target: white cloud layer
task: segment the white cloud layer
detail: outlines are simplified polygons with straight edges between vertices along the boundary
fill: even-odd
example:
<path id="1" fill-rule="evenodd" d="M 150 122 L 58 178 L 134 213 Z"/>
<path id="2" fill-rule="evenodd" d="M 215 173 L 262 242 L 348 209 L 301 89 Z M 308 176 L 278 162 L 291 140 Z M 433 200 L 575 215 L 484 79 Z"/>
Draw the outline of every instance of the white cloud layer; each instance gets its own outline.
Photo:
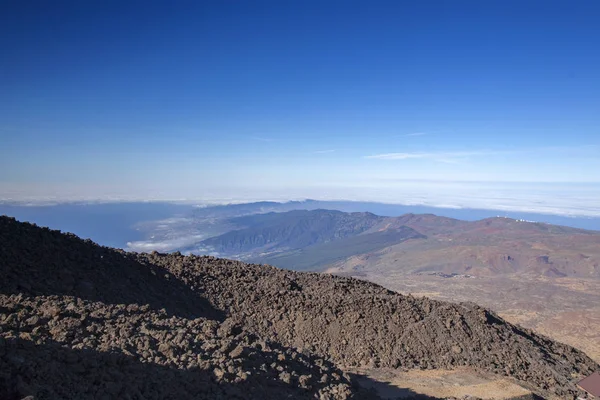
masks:
<path id="1" fill-rule="evenodd" d="M 567 183 L 487 182 L 457 182 L 426 180 L 358 179 L 354 182 L 325 182 L 319 185 L 296 185 L 286 188 L 275 186 L 256 185 L 242 187 L 237 186 L 215 189 L 200 194 L 193 193 L 177 196 L 173 193 L 151 196 L 152 200 L 174 201 L 198 204 L 217 204 L 238 203 L 267 200 L 272 201 L 300 200 L 304 199 L 368 201 L 409 205 L 420 205 L 450 208 L 473 208 L 575 216 L 600 217 L 600 183 L 585 183 L 571 184 Z M 33 204 L 73 201 L 99 201 L 99 196 L 81 197 L 63 197 L 51 199 L 40 197 L 12 199 L 22 204 L 29 202 Z M 145 241 L 164 249 L 179 243 L 180 237 L 167 237 L 156 240 Z M 150 196 L 113 196 L 110 201 L 148 201 Z M 130 248 L 143 249 L 146 242 L 133 243 Z M 164 225 L 184 221 L 164 220 L 159 222 Z"/>
<path id="2" fill-rule="evenodd" d="M 157 241 L 152 240 L 128 242 L 126 250 L 130 251 L 143 252 L 157 251 L 162 252 L 169 252 L 173 250 L 190 246 L 206 238 L 206 235 L 193 235 L 189 236 L 184 236 L 167 240 Z"/>

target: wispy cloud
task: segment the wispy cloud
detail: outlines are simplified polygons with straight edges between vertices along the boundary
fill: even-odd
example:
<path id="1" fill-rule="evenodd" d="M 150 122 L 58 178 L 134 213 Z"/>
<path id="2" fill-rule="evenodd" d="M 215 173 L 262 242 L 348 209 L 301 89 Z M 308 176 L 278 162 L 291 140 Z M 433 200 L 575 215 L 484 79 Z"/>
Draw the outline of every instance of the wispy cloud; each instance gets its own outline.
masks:
<path id="1" fill-rule="evenodd" d="M 313 152 L 313 154 L 323 154 L 332 153 L 336 151 L 335 149 L 331 149 L 327 150 L 318 150 Z"/>
<path id="2" fill-rule="evenodd" d="M 442 161 L 455 160 L 453 159 L 477 156 L 483 156 L 497 154 L 501 152 L 493 151 L 466 151 L 462 152 L 410 152 L 388 153 L 365 156 L 364 158 L 371 159 L 394 160 L 421 159 L 432 159 Z"/>
<path id="3" fill-rule="evenodd" d="M 410 133 L 402 135 L 402 136 L 409 137 L 422 136 L 427 135 L 427 132 L 412 132 L 414 133 Z"/>
<path id="4" fill-rule="evenodd" d="M 250 138 L 257 141 L 266 142 L 272 142 L 273 140 L 274 139 L 264 137 L 256 136 L 250 136 Z"/>
<path id="5" fill-rule="evenodd" d="M 599 146 L 595 145 L 583 145 L 581 146 L 560 146 L 532 148 L 520 148 L 496 150 L 487 149 L 483 149 L 467 151 L 450 151 L 428 152 L 408 152 L 386 153 L 364 156 L 364 158 L 370 159 L 393 160 L 424 159 L 428 159 L 441 162 L 454 163 L 462 159 L 473 157 L 502 156 L 525 154 L 534 154 L 539 155 L 543 154 L 563 157 L 588 157 L 592 155 L 596 156 Z"/>

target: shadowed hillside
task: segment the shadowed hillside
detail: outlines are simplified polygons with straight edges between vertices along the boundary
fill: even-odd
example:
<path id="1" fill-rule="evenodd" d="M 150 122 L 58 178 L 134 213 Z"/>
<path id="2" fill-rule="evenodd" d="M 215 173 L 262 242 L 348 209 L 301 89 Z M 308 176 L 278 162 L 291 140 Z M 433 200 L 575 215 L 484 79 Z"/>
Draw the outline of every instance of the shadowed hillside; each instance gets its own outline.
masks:
<path id="1" fill-rule="evenodd" d="M 410 239 L 420 239 L 426 237 L 411 228 L 404 226 L 394 229 L 388 229 L 381 231 L 368 231 L 363 234 L 350 237 L 337 241 L 318 244 L 296 250 L 274 255 L 258 257 L 256 261 L 275 265 L 281 268 L 286 268 L 298 271 L 307 271 L 321 270 L 323 266 L 355 255 L 373 252 L 392 245 L 398 244 Z"/>
<path id="2" fill-rule="evenodd" d="M 168 313 L 192 318 L 201 316 L 222 319 L 222 314 L 214 309 L 207 301 L 176 278 L 162 270 L 138 258 L 135 254 L 100 246 L 89 240 L 82 240 L 71 234 L 65 234 L 28 224 L 21 224 L 4 216 L 0 221 L 0 260 L 2 264 L 3 278 L 0 282 L 0 291 L 5 294 L 22 293 L 26 295 L 52 295 L 71 296 L 107 304 L 147 304 L 155 310 L 164 308 Z"/>
<path id="3" fill-rule="evenodd" d="M 250 252 L 268 252 L 302 248 L 317 244 L 335 241 L 360 234 L 385 218 L 369 213 L 347 213 L 331 210 L 316 210 L 310 211 L 296 210 L 283 213 L 272 213 L 246 216 L 230 219 L 231 223 L 242 226 L 246 226 L 246 228 L 229 232 L 206 240 L 200 243 L 210 250 L 225 254 L 236 254 Z"/>

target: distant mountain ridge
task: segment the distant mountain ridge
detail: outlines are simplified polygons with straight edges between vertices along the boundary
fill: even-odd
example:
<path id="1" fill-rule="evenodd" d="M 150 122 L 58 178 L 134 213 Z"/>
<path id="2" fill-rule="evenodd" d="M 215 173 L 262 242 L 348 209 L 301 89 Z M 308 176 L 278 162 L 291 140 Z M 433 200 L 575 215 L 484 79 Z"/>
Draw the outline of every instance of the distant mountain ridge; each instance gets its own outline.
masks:
<path id="1" fill-rule="evenodd" d="M 324 270 L 332 266 L 345 271 L 344 259 L 363 255 L 370 260 L 362 267 L 367 268 L 377 260 L 381 260 L 376 268 L 401 269 L 415 273 L 434 272 L 483 275 L 487 276 L 508 273 L 527 273 L 548 276 L 570 276 L 600 279 L 600 232 L 562 226 L 496 217 L 475 221 L 466 221 L 429 214 L 407 214 L 397 217 L 384 217 L 369 213 L 347 213 L 339 211 L 318 209 L 247 215 L 229 219 L 230 224 L 241 228 L 201 241 L 196 251 L 272 264 L 276 266 L 301 270 Z"/>

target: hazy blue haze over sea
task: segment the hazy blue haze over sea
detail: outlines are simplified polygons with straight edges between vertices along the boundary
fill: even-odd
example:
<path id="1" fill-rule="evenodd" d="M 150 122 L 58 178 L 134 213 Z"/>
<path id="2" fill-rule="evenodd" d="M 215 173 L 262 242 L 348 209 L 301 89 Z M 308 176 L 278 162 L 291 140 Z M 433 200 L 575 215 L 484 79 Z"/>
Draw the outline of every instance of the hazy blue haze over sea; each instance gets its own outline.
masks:
<path id="1" fill-rule="evenodd" d="M 114 203 L 110 204 L 63 204 L 48 206 L 22 206 L 0 205 L 0 214 L 14 217 L 21 221 L 30 222 L 67 232 L 71 232 L 83 238 L 89 238 L 102 245 L 120 248 L 125 248 L 127 242 L 141 239 L 141 233 L 134 228 L 135 224 L 141 221 L 161 219 L 170 217 L 179 213 L 189 212 L 190 207 L 166 203 Z"/>

